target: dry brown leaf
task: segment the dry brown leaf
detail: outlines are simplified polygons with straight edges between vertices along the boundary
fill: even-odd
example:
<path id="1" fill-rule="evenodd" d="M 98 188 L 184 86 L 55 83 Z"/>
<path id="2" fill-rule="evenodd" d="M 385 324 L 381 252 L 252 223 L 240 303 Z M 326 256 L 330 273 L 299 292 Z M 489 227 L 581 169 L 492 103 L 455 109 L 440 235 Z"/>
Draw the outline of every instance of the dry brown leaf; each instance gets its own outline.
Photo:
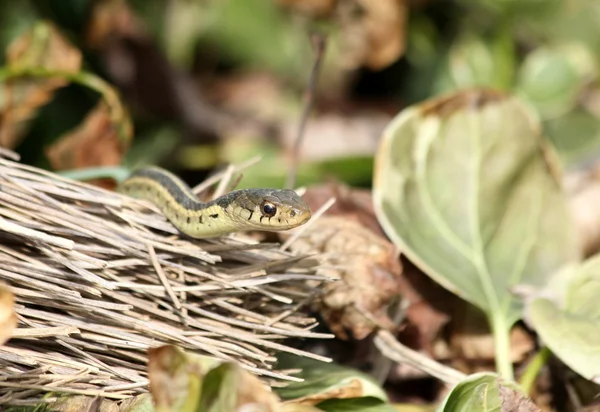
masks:
<path id="1" fill-rule="evenodd" d="M 387 316 L 388 305 L 399 293 L 399 279 L 402 271 L 395 248 L 392 244 L 355 221 L 342 217 L 322 216 L 318 225 L 309 228 L 299 240 L 292 244 L 292 250 L 312 253 L 317 252 L 326 254 L 322 261 L 323 271 L 328 276 L 342 280 L 330 284 L 326 287 L 320 306 L 320 312 L 334 333 L 343 340 L 347 338 L 346 329 L 350 330 L 354 338 L 363 339 L 377 327 L 388 329 L 395 329 L 394 323 Z"/>
<path id="2" fill-rule="evenodd" d="M 314 18 L 331 18 L 338 23 L 340 28 L 341 54 L 346 66 L 353 68 L 364 65 L 374 70 L 380 70 L 390 65 L 403 55 L 406 47 L 406 38 L 405 34 L 408 8 L 405 0 L 312 0 L 308 1 L 300 0 L 278 0 L 279 4 Z"/>
<path id="3" fill-rule="evenodd" d="M 41 23 L 28 32 L 16 39 L 9 47 L 7 53 L 7 65 L 9 70 L 34 69 L 38 68 L 50 71 L 58 71 L 66 73 L 77 73 L 81 67 L 81 53 L 68 42 L 51 23 Z M 24 132 L 27 120 L 31 118 L 39 107 L 47 103 L 57 89 L 69 83 L 64 77 L 55 77 L 38 77 L 16 78 L 6 82 L 4 103 L 1 109 L 0 126 L 0 146 L 7 148 L 14 148 L 19 142 Z"/>
<path id="4" fill-rule="evenodd" d="M 120 164 L 126 148 L 119 138 L 117 126 L 111 119 L 108 106 L 101 101 L 96 108 L 89 113 L 83 123 L 74 130 L 63 136 L 57 141 L 46 149 L 46 154 L 52 167 L 56 170 L 74 169 L 105 166 L 116 166 Z"/>
<path id="5" fill-rule="evenodd" d="M 398 289 L 402 298 L 410 304 L 406 313 L 408 323 L 404 325 L 401 333 L 403 341 L 413 347 L 434 354 L 433 345 L 439 337 L 439 331 L 447 323 L 450 318 L 448 314 L 458 298 L 434 282 L 411 263 L 403 258 L 400 264 L 402 271 L 402 276 L 395 277 L 394 287 Z M 352 188 L 336 183 L 332 183 L 327 185 L 315 186 L 308 189 L 303 198 L 314 211 L 332 197 L 336 197 L 336 203 L 327 211 L 327 216 L 338 216 L 348 221 L 353 221 L 381 238 L 386 238 L 374 214 L 372 198 L 370 191 Z"/>
<path id="6" fill-rule="evenodd" d="M 534 404 L 533 401 L 520 391 L 507 387 L 503 385 L 499 385 L 499 394 L 502 401 L 501 410 L 504 411 L 527 412 L 541 412 L 541 409 Z"/>
<path id="7" fill-rule="evenodd" d="M 366 40 L 364 62 L 370 69 L 383 69 L 398 59 L 404 52 L 406 44 L 405 38 L 405 34 L 407 14 L 407 8 L 404 0 L 358 0 L 358 3 L 363 7 L 365 14 L 363 21 L 364 28 L 363 29 Z"/>
<path id="8" fill-rule="evenodd" d="M 5 284 L 0 284 L 0 344 L 5 343 L 12 335 L 13 331 L 17 325 L 17 318 L 14 312 L 14 297 L 12 293 Z"/>

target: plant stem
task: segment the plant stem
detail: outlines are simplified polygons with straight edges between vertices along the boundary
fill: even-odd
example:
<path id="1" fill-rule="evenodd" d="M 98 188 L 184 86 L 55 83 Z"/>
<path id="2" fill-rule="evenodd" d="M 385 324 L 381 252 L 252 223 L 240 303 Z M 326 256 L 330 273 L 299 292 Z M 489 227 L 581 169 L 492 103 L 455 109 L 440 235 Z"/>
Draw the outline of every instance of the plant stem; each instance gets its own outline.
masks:
<path id="1" fill-rule="evenodd" d="M 514 373 L 510 355 L 510 334 L 511 326 L 507 323 L 507 319 L 500 313 L 496 312 L 491 315 L 490 322 L 494 340 L 496 368 L 501 377 L 506 380 L 514 380 Z"/>
<path id="2" fill-rule="evenodd" d="M 546 364 L 548 360 L 551 355 L 551 351 L 547 347 L 543 347 L 530 361 L 528 364 L 519 381 L 520 385 L 525 393 L 529 394 L 542 367 Z"/>

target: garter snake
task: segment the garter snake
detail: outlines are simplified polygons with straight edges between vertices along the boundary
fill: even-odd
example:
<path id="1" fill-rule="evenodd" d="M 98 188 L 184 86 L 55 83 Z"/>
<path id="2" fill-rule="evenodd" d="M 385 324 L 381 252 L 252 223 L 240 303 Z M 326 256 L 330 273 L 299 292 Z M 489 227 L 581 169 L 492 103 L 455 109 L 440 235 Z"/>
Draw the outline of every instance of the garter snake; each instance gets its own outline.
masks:
<path id="1" fill-rule="evenodd" d="M 194 238 L 203 238 L 214 237 L 230 233 L 255 230 L 264 231 L 278 231 L 290 229 L 306 223 L 311 217 L 311 211 L 307 204 L 292 190 L 265 189 L 243 189 L 230 192 L 208 203 L 201 202 L 183 181 L 168 171 L 157 167 L 147 167 L 135 171 L 120 184 L 119 191 L 132 197 L 150 201 L 156 205 L 170 222 L 183 233 Z"/>

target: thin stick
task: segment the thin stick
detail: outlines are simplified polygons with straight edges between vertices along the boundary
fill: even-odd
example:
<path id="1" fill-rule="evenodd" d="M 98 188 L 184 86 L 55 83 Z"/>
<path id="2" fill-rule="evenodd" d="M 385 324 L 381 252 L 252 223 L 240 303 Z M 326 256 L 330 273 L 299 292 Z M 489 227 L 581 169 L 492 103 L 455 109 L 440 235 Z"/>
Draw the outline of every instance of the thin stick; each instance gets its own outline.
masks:
<path id="1" fill-rule="evenodd" d="M 316 86 L 322 63 L 327 41 L 327 37 L 322 33 L 316 32 L 311 35 L 311 39 L 315 52 L 315 59 L 309 79 L 305 96 L 305 103 L 298 130 L 294 144 L 289 172 L 286 184 L 286 188 L 293 189 L 296 183 L 296 177 L 302 143 L 304 138 L 306 126 L 314 101 Z"/>
<path id="2" fill-rule="evenodd" d="M 443 365 L 432 359 L 403 345 L 395 339 L 390 332 L 381 330 L 377 334 L 374 340 L 376 347 L 387 357 L 399 363 L 404 363 L 423 371 L 436 378 L 450 385 L 454 385 L 466 378 L 466 375 L 459 371 L 450 367 Z"/>

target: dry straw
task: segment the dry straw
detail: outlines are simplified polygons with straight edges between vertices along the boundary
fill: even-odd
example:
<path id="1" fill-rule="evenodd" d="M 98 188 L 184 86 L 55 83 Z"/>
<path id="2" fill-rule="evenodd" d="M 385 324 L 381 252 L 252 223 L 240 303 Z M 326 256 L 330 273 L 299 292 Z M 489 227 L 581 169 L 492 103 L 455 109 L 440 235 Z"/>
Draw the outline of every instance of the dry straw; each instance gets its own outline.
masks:
<path id="1" fill-rule="evenodd" d="M 238 361 L 249 370 L 271 381 L 297 379 L 274 368 L 274 353 L 281 351 L 326 360 L 318 356 L 288 347 L 282 341 L 289 338 L 323 338 L 331 336 L 310 332 L 316 321 L 297 311 L 300 302 L 308 302 L 316 287 L 326 279 L 317 276 L 313 261 L 285 251 L 272 244 L 261 244 L 243 236 L 199 241 L 184 238 L 148 204 L 15 162 L 10 152 L 2 151 L 0 161 L 0 278 L 10 285 L 15 295 L 19 326 L 11 340 L 0 348 L 0 404 L 30 404 L 39 402 L 48 391 L 56 391 L 121 399 L 147 391 L 146 349 L 164 344 L 175 344 L 188 351 Z"/>

